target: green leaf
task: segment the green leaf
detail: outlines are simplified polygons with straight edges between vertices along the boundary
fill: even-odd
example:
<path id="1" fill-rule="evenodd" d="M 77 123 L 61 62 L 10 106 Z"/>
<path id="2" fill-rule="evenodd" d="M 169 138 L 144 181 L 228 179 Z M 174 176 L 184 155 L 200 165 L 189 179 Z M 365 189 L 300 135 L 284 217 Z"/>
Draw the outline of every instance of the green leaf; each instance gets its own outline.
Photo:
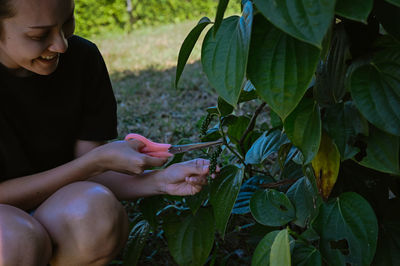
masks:
<path id="1" fill-rule="evenodd" d="M 313 95 L 317 102 L 323 107 L 332 105 L 341 102 L 346 92 L 345 81 L 347 69 L 347 60 L 350 59 L 349 44 L 347 34 L 343 25 L 339 24 L 335 25 L 332 38 L 329 43 L 330 47 L 327 57 L 319 63 L 316 73 L 316 79 L 313 88 Z"/>
<path id="2" fill-rule="evenodd" d="M 216 34 L 215 38 L 212 36 L 213 28 L 210 29 L 203 42 L 201 58 L 204 72 L 205 72 L 211 85 L 215 88 L 218 94 L 232 106 L 236 106 L 242 86 L 244 82 L 250 41 L 253 16 L 253 9 L 252 4 L 249 0 L 245 5 L 242 17 L 234 16 L 224 19 L 221 24 L 220 28 Z"/>
<path id="3" fill-rule="evenodd" d="M 296 108 L 287 118 L 284 122 L 285 131 L 288 137 L 297 148 L 302 152 L 304 159 L 304 164 L 310 163 L 317 153 L 318 151 L 321 139 L 321 123 L 320 112 L 319 107 L 314 100 L 307 98 L 303 98 L 303 99 Z"/>
<path id="4" fill-rule="evenodd" d="M 288 198 L 285 194 L 276 190 L 270 189 L 262 190 L 255 192 L 250 201 L 250 209 L 252 214 L 256 221 L 264 225 L 271 226 L 281 226 L 286 224 L 296 218 L 295 210 L 292 204 Z"/>
<path id="5" fill-rule="evenodd" d="M 210 191 L 210 186 L 204 186 L 200 192 L 194 195 L 185 197 L 185 199 L 186 203 L 193 213 L 193 214 L 197 214 L 196 213 L 201 206 L 204 201 L 208 198 Z"/>
<path id="6" fill-rule="evenodd" d="M 335 105 L 325 110 L 325 115 L 323 120 L 325 124 L 325 128 L 336 144 L 341 155 L 342 161 L 351 158 L 359 152 L 359 148 L 354 146 L 356 139 L 357 135 L 361 134 L 367 137 L 368 133 L 368 123 L 355 106 L 352 102 L 345 102 L 345 103 Z"/>
<path id="7" fill-rule="evenodd" d="M 398 7 L 400 7 L 400 0 L 386 0 L 386 2 L 390 3 Z"/>
<path id="8" fill-rule="evenodd" d="M 217 179 L 213 183 L 211 189 L 210 198 L 210 202 L 213 208 L 216 226 L 216 228 L 221 234 L 224 238 L 226 227 L 228 221 L 237 197 L 239 193 L 244 174 L 244 170 L 232 165 L 228 165 L 221 169 L 221 171 Z"/>
<path id="9" fill-rule="evenodd" d="M 347 263 L 355 265 L 370 265 L 374 256 L 377 240 L 378 226 L 376 217 L 371 207 L 365 199 L 353 192 L 348 192 L 340 195 L 339 197 L 321 205 L 320 211 L 319 215 L 313 224 L 313 227 L 321 237 L 320 242 L 320 251 L 324 258 L 332 265 L 343 265 Z"/>
<path id="10" fill-rule="evenodd" d="M 260 15 L 255 16 L 252 37 L 247 73 L 249 78 L 254 85 L 258 94 L 283 120 L 288 116 L 300 101 L 308 88 L 314 74 L 319 58 L 320 51 L 316 48 L 293 38 L 276 28 Z"/>
<path id="11" fill-rule="evenodd" d="M 183 43 L 179 52 L 177 68 L 176 70 L 175 87 L 177 87 L 179 80 L 187 61 L 192 51 L 194 46 L 198 39 L 201 33 L 206 26 L 212 22 L 207 17 L 203 17 L 198 23 L 191 31 L 185 39 Z"/>
<path id="12" fill-rule="evenodd" d="M 267 131 L 260 137 L 255 141 L 250 149 L 247 153 L 245 159 L 246 164 L 260 164 L 265 160 L 273 153 L 279 151 L 280 146 L 288 142 L 286 135 L 279 130 L 272 131 Z"/>
<path id="13" fill-rule="evenodd" d="M 136 266 L 141 254 L 150 230 L 150 225 L 146 220 L 142 220 L 135 224 L 130 233 L 128 239 L 123 255 L 123 266 Z"/>
<path id="14" fill-rule="evenodd" d="M 157 216 L 157 212 L 162 208 L 164 201 L 163 202 L 163 197 L 158 195 L 159 196 L 153 196 L 144 198 L 140 201 L 139 206 L 139 210 L 142 212 L 143 216 L 149 223 L 152 228 L 157 228 L 158 223 Z"/>
<path id="15" fill-rule="evenodd" d="M 301 0 L 285 1 L 261 0 L 254 0 L 255 5 L 262 14 L 277 27 L 288 34 L 302 41 L 313 45 L 318 48 L 321 48 L 321 43 L 334 17 L 335 3 L 337 1 L 325 0 L 313 0 L 305 1 Z"/>
<path id="16" fill-rule="evenodd" d="M 188 265 L 199 266 L 203 265 L 206 261 L 212 248 L 214 240 L 214 220 L 211 209 L 200 208 L 195 215 L 186 215 L 182 221 L 170 220 L 166 219 L 164 226 L 165 233 L 167 240 L 169 250 L 172 256 L 179 265 Z"/>
<path id="17" fill-rule="evenodd" d="M 217 11 L 215 19 L 214 28 L 214 38 L 220 26 L 223 19 L 223 17 L 229 2 L 229 0 L 219 0 L 218 4 Z"/>
<path id="18" fill-rule="evenodd" d="M 361 22 L 367 24 L 367 20 L 373 6 L 373 0 L 354 0 L 350 1 L 346 0 L 337 0 L 336 7 L 336 12 L 337 14 L 346 18 Z"/>
<path id="19" fill-rule="evenodd" d="M 224 98 L 218 97 L 218 110 L 221 116 L 225 116 L 229 114 L 231 114 L 234 109 L 234 107 L 226 102 L 226 101 L 222 99 Z"/>
<path id="20" fill-rule="evenodd" d="M 315 247 L 311 245 L 307 245 L 299 241 L 296 241 L 296 244 L 293 251 L 293 265 L 300 266 L 321 266 L 322 264 L 322 258 L 320 253 Z"/>
<path id="21" fill-rule="evenodd" d="M 227 133 L 231 141 L 237 144 L 238 144 L 242 136 L 246 130 L 250 121 L 250 118 L 245 116 L 239 116 L 234 122 L 233 124 L 229 125 L 229 127 Z"/>
<path id="22" fill-rule="evenodd" d="M 366 167 L 371 168 L 375 170 L 387 173 L 398 175 L 400 174 L 399 161 L 399 137 L 388 134 L 372 126 L 370 129 L 370 133 L 367 139 L 367 148 L 366 152 L 367 154 L 360 163 L 362 165 Z"/>
<path id="23" fill-rule="evenodd" d="M 268 266 L 270 263 L 270 255 L 271 247 L 276 237 L 280 231 L 276 229 L 276 231 L 269 232 L 269 233 L 265 235 L 261 241 L 260 241 L 255 250 L 252 257 L 252 261 L 251 265 L 254 266 Z"/>
<path id="24" fill-rule="evenodd" d="M 275 238 L 273 243 L 271 247 L 270 258 L 270 265 L 273 266 L 290 266 L 291 264 L 291 258 L 290 247 L 288 230 L 284 229 L 279 232 Z"/>
<path id="25" fill-rule="evenodd" d="M 291 186 L 288 190 L 286 194 L 290 201 L 293 203 L 296 210 L 296 218 L 293 222 L 297 225 L 304 228 L 311 223 L 313 219 L 317 216 L 320 204 L 322 203 L 321 199 L 318 194 L 318 191 L 314 190 L 311 184 L 306 177 L 302 177 Z"/>
<path id="26" fill-rule="evenodd" d="M 372 63 L 357 68 L 351 75 L 350 89 L 353 100 L 357 107 L 367 120 L 379 128 L 391 134 L 400 136 L 400 61 L 400 51 L 387 50 L 377 54 Z M 392 56 L 391 61 L 386 57 L 390 55 Z"/>

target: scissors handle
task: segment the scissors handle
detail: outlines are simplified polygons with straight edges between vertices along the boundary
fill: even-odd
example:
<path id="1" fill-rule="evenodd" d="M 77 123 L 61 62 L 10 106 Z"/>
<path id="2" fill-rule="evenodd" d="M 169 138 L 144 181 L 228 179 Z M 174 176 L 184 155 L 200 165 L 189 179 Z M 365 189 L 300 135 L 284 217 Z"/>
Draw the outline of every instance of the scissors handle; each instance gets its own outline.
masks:
<path id="1" fill-rule="evenodd" d="M 146 154 L 154 157 L 163 158 L 170 157 L 174 155 L 169 152 L 169 148 L 171 147 L 171 144 L 167 144 L 154 142 L 139 134 L 131 133 L 127 135 L 126 134 L 125 140 L 128 141 L 134 139 L 141 141 L 145 146 L 140 150 L 139 151 Z"/>

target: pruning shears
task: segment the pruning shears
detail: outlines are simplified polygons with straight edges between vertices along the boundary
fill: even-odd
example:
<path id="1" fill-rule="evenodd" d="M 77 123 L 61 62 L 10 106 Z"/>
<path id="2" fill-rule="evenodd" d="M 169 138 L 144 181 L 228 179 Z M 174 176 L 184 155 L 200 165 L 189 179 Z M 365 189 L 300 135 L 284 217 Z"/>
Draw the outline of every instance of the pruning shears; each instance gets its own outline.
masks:
<path id="1" fill-rule="evenodd" d="M 134 139 L 141 141 L 145 146 L 139 152 L 155 157 L 163 158 L 172 156 L 175 154 L 182 153 L 190 151 L 209 147 L 222 144 L 224 141 L 220 140 L 208 142 L 196 143 L 181 145 L 173 145 L 164 143 L 160 143 L 154 142 L 139 134 L 133 133 L 129 133 L 131 134 L 126 135 L 125 139 L 126 141 Z"/>

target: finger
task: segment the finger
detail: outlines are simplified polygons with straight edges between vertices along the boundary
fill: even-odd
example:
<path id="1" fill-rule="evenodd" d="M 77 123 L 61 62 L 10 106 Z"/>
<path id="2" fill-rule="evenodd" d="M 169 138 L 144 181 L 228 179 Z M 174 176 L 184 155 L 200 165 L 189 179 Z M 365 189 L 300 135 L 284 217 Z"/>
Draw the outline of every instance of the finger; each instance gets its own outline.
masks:
<path id="1" fill-rule="evenodd" d="M 204 185 L 208 183 L 207 179 L 206 178 L 190 176 L 191 177 L 186 177 L 185 180 L 187 183 L 194 185 Z"/>
<path id="2" fill-rule="evenodd" d="M 191 195 L 194 195 L 201 191 L 202 187 L 203 186 L 197 185 L 193 185 L 191 191 Z"/>
<path id="3" fill-rule="evenodd" d="M 169 158 L 161 158 L 145 155 L 144 156 L 144 160 L 146 165 L 148 166 L 152 166 L 156 167 L 164 165 L 168 159 Z"/>

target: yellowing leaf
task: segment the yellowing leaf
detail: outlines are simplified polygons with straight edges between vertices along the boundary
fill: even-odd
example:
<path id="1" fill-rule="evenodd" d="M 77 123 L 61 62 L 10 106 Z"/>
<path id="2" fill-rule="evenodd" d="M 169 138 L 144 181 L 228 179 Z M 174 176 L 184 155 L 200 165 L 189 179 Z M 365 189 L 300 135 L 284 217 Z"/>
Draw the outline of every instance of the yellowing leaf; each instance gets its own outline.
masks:
<path id="1" fill-rule="evenodd" d="M 323 132 L 319 149 L 318 153 L 312 161 L 312 165 L 314 170 L 318 188 L 320 193 L 324 199 L 328 198 L 334 185 L 335 185 L 338 175 L 339 171 L 340 159 L 340 154 L 337 147 L 330 137 L 328 136 L 326 132 Z"/>

